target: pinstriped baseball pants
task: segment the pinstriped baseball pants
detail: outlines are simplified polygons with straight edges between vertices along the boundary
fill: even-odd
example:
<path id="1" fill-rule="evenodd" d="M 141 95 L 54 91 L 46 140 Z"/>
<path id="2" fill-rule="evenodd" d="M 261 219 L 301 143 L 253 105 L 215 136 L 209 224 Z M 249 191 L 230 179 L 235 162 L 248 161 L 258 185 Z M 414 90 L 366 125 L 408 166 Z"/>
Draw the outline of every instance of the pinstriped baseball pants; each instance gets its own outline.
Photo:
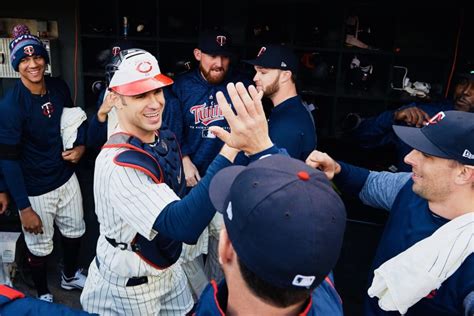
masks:
<path id="1" fill-rule="evenodd" d="M 43 234 L 34 235 L 23 230 L 27 247 L 33 255 L 40 256 L 45 256 L 50 254 L 53 249 L 54 222 L 56 224 L 62 235 L 68 238 L 79 238 L 85 233 L 85 223 L 83 219 L 83 214 L 82 197 L 77 177 L 74 173 L 67 182 L 58 188 L 45 194 L 37 196 L 29 196 L 29 200 L 34 211 L 38 214 L 42 221 L 43 225 Z"/>

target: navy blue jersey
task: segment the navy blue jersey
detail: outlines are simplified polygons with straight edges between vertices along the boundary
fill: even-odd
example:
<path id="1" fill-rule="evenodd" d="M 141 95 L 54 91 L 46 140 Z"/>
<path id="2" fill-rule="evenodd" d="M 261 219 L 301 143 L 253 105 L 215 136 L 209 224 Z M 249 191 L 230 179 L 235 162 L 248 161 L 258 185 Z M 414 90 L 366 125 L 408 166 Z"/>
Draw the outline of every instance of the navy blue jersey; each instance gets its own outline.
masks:
<path id="1" fill-rule="evenodd" d="M 27 297 L 22 293 L 5 285 L 0 285 L 0 315 L 5 316 L 32 315 L 42 316 L 47 315 L 70 316 L 74 316 L 97 315 L 95 314 L 91 314 L 85 311 L 77 310 L 61 304 L 51 303 L 30 297 Z"/>
<path id="2" fill-rule="evenodd" d="M 309 113 L 303 104 L 299 95 L 286 100 L 277 106 L 273 108 L 269 118 L 269 134 L 273 143 L 280 148 L 285 148 L 291 157 L 305 161 L 307 157 L 316 147 L 317 143 L 315 127 Z"/>
<path id="3" fill-rule="evenodd" d="M 333 285 L 332 279 L 328 276 L 312 293 L 311 298 L 305 305 L 302 311 L 299 315 L 329 315 L 334 316 L 343 315 L 342 306 L 342 302 L 336 290 Z M 205 288 L 200 298 L 195 314 L 197 316 L 202 316 L 225 315 L 227 307 L 228 291 L 225 280 L 218 285 L 213 281 Z"/>
<path id="4" fill-rule="evenodd" d="M 403 159 L 411 150 L 411 148 L 399 139 L 393 131 L 392 124 L 407 125 L 403 123 L 394 122 L 394 114 L 395 112 L 406 108 L 415 106 L 426 112 L 430 117 L 435 115 L 440 111 L 454 110 L 454 103 L 450 100 L 446 100 L 442 102 L 426 104 L 422 103 L 413 103 L 403 106 L 396 110 L 385 111 L 377 116 L 363 119 L 359 126 L 348 136 L 358 142 L 363 148 L 374 148 L 387 145 L 391 145 L 395 146 L 397 157 L 396 165 L 399 171 L 410 171 L 411 167 L 404 163 Z"/>
<path id="5" fill-rule="evenodd" d="M 0 102 L 0 144 L 14 146 L 18 146 L 19 152 L 17 159 L 1 160 L 2 168 L 7 185 L 15 201 L 20 209 L 29 206 L 26 194 L 32 196 L 41 195 L 57 188 L 64 184 L 74 172 L 73 165 L 62 158 L 63 146 L 60 130 L 60 122 L 63 108 L 73 106 L 69 90 L 64 81 L 54 78 L 45 77 L 47 90 L 47 94 L 43 96 L 31 94 L 19 79 L 15 86 L 7 92 Z M 78 132 L 78 137 L 74 145 L 84 144 L 85 132 L 85 126 L 84 122 Z"/>
<path id="6" fill-rule="evenodd" d="M 428 237 L 448 221 L 432 213 L 429 208 L 428 202 L 412 191 L 413 182 L 409 173 L 369 172 L 363 169 L 346 164 L 341 164 L 341 172 L 335 179 L 337 184 L 344 183 L 346 187 L 351 185 L 361 190 L 359 196 L 364 203 L 374 207 L 388 209 L 390 213 L 369 274 L 369 286 L 372 282 L 374 270 L 385 262 L 411 247 L 419 241 Z M 471 315 L 474 310 L 474 306 L 464 306 L 466 298 L 474 291 L 474 254 L 471 254 L 451 276 L 443 282 L 440 288 L 431 292 L 430 294 L 408 309 L 406 315 Z M 399 315 L 399 313 L 383 311 L 378 305 L 378 298 L 370 298 L 367 294 L 364 315 Z M 362 189 L 360 183 L 364 183 Z"/>
<path id="7" fill-rule="evenodd" d="M 204 175 L 210 163 L 218 153 L 224 143 L 209 133 L 208 128 L 211 126 L 220 126 L 226 129 L 230 129 L 227 123 L 219 108 L 215 98 L 218 91 L 222 91 L 230 103 L 230 99 L 227 93 L 226 86 L 229 82 L 242 82 L 247 86 L 252 82 L 240 74 L 234 72 L 230 69 L 225 79 L 222 83 L 215 85 L 208 83 L 202 76 L 199 69 L 195 69 L 176 78 L 174 85 L 172 87 L 174 93 L 181 103 L 181 112 L 183 116 L 183 134 L 181 143 L 183 156 L 189 156 L 201 175 Z"/>

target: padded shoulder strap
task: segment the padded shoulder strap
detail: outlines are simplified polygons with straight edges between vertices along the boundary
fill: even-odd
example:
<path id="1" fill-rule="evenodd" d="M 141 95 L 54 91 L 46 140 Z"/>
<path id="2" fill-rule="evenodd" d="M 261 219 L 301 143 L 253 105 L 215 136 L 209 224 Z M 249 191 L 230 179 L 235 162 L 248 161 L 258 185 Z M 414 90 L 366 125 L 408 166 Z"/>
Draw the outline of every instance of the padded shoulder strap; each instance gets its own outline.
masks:
<path id="1" fill-rule="evenodd" d="M 148 175 L 156 183 L 163 183 L 163 173 L 158 161 L 150 154 L 141 148 L 131 144 L 130 142 L 133 136 L 125 133 L 118 133 L 111 136 L 103 148 L 126 148 L 130 149 L 120 153 L 115 156 L 114 161 L 117 165 L 136 169 L 141 171 Z M 134 138 L 135 142 L 136 138 Z"/>

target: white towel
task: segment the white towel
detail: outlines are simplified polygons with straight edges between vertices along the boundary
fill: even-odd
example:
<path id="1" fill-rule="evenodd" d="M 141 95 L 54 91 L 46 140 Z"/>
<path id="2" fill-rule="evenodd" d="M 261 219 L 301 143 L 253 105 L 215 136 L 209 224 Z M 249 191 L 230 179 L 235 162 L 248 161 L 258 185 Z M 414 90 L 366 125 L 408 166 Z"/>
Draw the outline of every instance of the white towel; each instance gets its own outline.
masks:
<path id="1" fill-rule="evenodd" d="M 369 297 L 379 297 L 378 305 L 385 311 L 397 311 L 404 315 L 409 308 L 428 295 L 431 291 L 440 287 L 442 283 L 454 273 L 468 256 L 474 252 L 474 211 L 456 218 L 447 223 L 434 232 L 431 236 L 420 241 L 405 251 L 381 265 L 374 273 L 374 278 L 371 286 L 368 290 Z"/>
<path id="2" fill-rule="evenodd" d="M 71 108 L 64 108 L 61 118 L 61 134 L 63 142 L 63 149 L 68 150 L 73 148 L 73 145 L 77 138 L 77 131 L 80 125 L 87 119 L 87 115 L 81 108 L 77 107 Z"/>

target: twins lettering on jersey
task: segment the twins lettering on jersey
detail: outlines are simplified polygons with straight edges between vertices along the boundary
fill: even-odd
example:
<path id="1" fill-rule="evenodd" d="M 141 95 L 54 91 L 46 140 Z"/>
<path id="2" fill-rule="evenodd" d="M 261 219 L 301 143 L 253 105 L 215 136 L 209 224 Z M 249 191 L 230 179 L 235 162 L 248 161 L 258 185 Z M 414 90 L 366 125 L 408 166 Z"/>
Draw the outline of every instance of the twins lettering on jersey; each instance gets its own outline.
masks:
<path id="1" fill-rule="evenodd" d="M 211 105 L 209 106 L 205 103 L 200 105 L 196 105 L 190 108 L 190 111 L 194 116 L 195 121 L 193 122 L 196 124 L 202 123 L 203 125 L 207 126 L 213 122 L 225 119 L 222 112 L 218 105 Z"/>

